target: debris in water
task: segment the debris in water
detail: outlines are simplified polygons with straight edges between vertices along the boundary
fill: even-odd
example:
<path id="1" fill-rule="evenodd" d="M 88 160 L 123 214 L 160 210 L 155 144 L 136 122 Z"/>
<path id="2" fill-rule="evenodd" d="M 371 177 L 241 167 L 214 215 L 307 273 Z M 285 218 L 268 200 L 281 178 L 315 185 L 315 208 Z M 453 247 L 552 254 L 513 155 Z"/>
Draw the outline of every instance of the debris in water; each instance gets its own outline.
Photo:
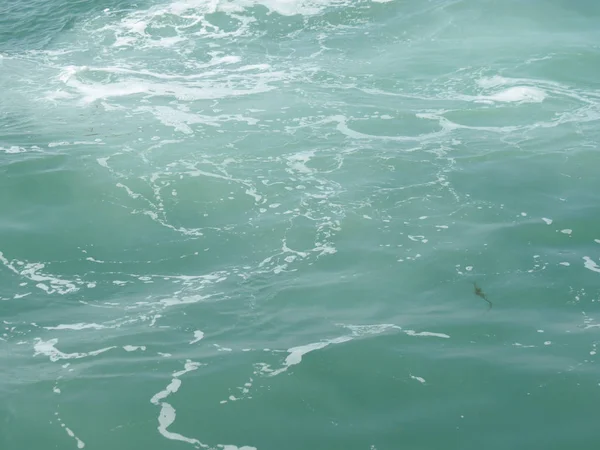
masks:
<path id="1" fill-rule="evenodd" d="M 489 305 L 489 308 L 487 309 L 491 309 L 493 305 L 491 301 L 489 300 L 488 299 L 486 295 L 482 290 L 481 288 L 477 286 L 476 282 L 474 282 L 474 294 L 478 296 L 485 300 Z"/>

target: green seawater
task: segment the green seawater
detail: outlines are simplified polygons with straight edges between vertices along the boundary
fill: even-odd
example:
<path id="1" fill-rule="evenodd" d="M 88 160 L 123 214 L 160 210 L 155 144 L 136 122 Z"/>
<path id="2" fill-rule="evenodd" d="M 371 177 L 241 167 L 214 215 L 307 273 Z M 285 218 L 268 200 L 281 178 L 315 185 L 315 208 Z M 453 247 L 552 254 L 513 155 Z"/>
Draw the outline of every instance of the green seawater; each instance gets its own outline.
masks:
<path id="1" fill-rule="evenodd" d="M 600 308 L 600 2 L 589 0 L 379 0 L 152 0 L 132 1 L 0 0 L 0 450 L 96 449 L 103 450 L 585 450 L 598 448 Z"/>

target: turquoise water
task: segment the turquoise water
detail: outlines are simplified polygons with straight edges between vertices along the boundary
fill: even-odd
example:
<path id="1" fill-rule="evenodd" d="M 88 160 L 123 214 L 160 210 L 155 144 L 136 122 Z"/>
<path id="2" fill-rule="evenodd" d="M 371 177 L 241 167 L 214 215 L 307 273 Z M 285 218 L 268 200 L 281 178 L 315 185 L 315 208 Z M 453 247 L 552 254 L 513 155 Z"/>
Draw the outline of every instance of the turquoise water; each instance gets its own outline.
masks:
<path id="1" fill-rule="evenodd" d="M 68 449 L 375 450 L 590 449 L 597 445 L 600 386 L 597 346 L 600 341 L 600 153 L 600 2 L 579 0 L 488 0 L 372 1 L 362 0 L 18 1 L 0 0 L 0 341 L 0 449 L 5 450 Z"/>

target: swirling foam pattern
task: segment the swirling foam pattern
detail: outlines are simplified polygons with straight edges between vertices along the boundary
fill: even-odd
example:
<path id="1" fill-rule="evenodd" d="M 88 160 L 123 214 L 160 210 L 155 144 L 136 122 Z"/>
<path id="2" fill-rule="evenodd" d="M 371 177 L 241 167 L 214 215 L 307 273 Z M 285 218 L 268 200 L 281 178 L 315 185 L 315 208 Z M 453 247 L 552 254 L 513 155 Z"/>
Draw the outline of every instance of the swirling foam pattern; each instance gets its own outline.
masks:
<path id="1" fill-rule="evenodd" d="M 596 2 L 457 0 L 192 0 L 72 2 L 56 0 L 0 5 L 0 334 L 0 448 L 10 450 L 49 448 L 305 450 L 588 448 L 598 432 L 595 417 L 600 380 L 597 362 L 600 249 L 598 194 L 600 8 Z M 494 307 L 475 294 L 475 282 Z"/>

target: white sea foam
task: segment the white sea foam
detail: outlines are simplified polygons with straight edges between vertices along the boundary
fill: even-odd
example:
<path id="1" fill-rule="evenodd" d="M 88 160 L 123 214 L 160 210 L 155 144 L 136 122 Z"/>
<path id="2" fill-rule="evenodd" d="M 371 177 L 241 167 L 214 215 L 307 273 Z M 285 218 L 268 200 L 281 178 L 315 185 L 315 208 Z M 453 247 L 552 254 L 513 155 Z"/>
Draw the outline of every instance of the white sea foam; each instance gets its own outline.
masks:
<path id="1" fill-rule="evenodd" d="M 506 85 L 511 83 L 510 79 L 501 76 L 485 77 L 481 78 L 476 81 L 479 86 L 486 89 L 493 88 Z"/>
<path id="2" fill-rule="evenodd" d="M 183 442 L 203 448 L 212 448 L 208 445 L 203 443 L 197 439 L 185 436 L 182 434 L 167 430 L 176 421 L 176 410 L 172 405 L 164 401 L 170 396 L 178 392 L 182 385 L 181 377 L 187 373 L 197 370 L 201 364 L 188 359 L 184 365 L 184 369 L 173 373 L 171 381 L 164 390 L 157 393 L 151 398 L 150 402 L 155 405 L 161 407 L 158 418 L 158 430 L 161 435 L 167 439 L 177 441 Z M 234 445 L 223 444 L 219 444 L 215 447 L 227 450 L 232 450 L 236 449 L 243 450 L 256 450 L 255 448 L 246 446 L 238 447 Z"/>
<path id="3" fill-rule="evenodd" d="M 424 378 L 416 376 L 413 376 L 412 374 L 410 375 L 411 379 L 414 379 L 420 382 L 420 383 L 424 383 L 427 381 Z"/>
<path id="4" fill-rule="evenodd" d="M 286 358 L 284 362 L 285 370 L 291 366 L 298 364 L 302 361 L 302 357 L 306 354 L 315 350 L 322 349 L 329 345 L 334 344 L 338 344 L 349 341 L 353 338 L 346 336 L 325 341 L 306 345 L 295 347 L 288 349 L 289 354 Z"/>
<path id="5" fill-rule="evenodd" d="M 189 438 L 178 433 L 168 431 L 168 427 L 172 425 L 176 418 L 176 410 L 171 404 L 162 401 L 178 391 L 182 384 L 180 377 L 188 372 L 197 370 L 201 365 L 188 359 L 182 371 L 173 373 L 173 378 L 167 387 L 153 396 L 150 401 L 155 405 L 162 407 L 158 417 L 158 431 L 166 438 L 171 440 L 180 441 L 195 445 L 198 445 L 204 448 L 208 448 L 208 446 L 193 438 Z"/>
<path id="6" fill-rule="evenodd" d="M 546 93 L 542 90 L 537 88 L 525 86 L 516 86 L 501 91 L 491 95 L 483 96 L 479 97 L 480 99 L 498 102 L 503 102 L 540 103 L 546 98 Z"/>
<path id="7" fill-rule="evenodd" d="M 288 167 L 290 167 L 286 170 L 290 173 L 299 172 L 299 173 L 310 174 L 314 171 L 305 165 L 309 160 L 315 156 L 315 150 L 307 150 L 285 157 L 288 161 Z"/>
<path id="8" fill-rule="evenodd" d="M 105 325 L 101 325 L 96 323 L 76 323 L 74 324 L 60 324 L 56 326 L 48 326 L 43 328 L 50 330 L 79 330 L 92 329 L 99 330 L 107 328 Z"/>
<path id="9" fill-rule="evenodd" d="M 330 7 L 343 6 L 351 4 L 350 0 L 236 0 L 228 2 L 217 1 L 191 0 L 184 2 L 180 0 L 169 5 L 169 9 L 172 13 L 181 14 L 193 12 L 198 10 L 206 13 L 210 13 L 218 11 L 229 13 L 238 13 L 243 12 L 245 8 L 249 8 L 258 5 L 264 6 L 271 11 L 285 16 L 302 15 L 310 16 L 317 14 Z"/>
<path id="10" fill-rule="evenodd" d="M 600 273 L 600 266 L 588 256 L 584 256 L 583 258 L 584 262 L 584 267 L 588 269 L 589 270 Z"/>
<path id="11" fill-rule="evenodd" d="M 0 152 L 3 152 L 9 154 L 14 154 L 27 152 L 27 149 L 17 146 L 4 147 L 0 146 Z"/>
<path id="12" fill-rule="evenodd" d="M 379 334 L 391 330 L 401 330 L 401 327 L 393 324 L 383 324 L 361 325 L 342 324 L 338 324 L 338 325 L 351 331 L 353 337 L 360 337 Z"/>
<path id="13" fill-rule="evenodd" d="M 179 80 L 168 76 L 163 77 L 145 78 L 121 71 L 121 80 L 110 83 L 94 81 L 87 73 L 87 67 L 66 67 L 59 78 L 71 94 L 78 94 L 84 104 L 88 104 L 100 100 L 112 99 L 117 100 L 122 97 L 138 96 L 149 97 L 155 96 L 168 97 L 183 101 L 219 99 L 267 92 L 275 88 L 270 84 L 281 80 L 288 76 L 285 72 L 274 71 L 267 65 L 242 67 L 244 76 L 240 77 L 240 72 L 236 70 L 224 69 L 214 73 L 212 77 L 205 76 L 201 79 L 196 80 L 183 78 Z M 217 120 L 192 114 L 188 116 L 188 120 L 200 121 L 204 123 Z M 166 112 L 161 112 L 160 107 L 153 107 L 157 114 L 165 118 Z M 174 111 L 171 107 L 161 107 Z"/>
<path id="14" fill-rule="evenodd" d="M 450 336 L 446 334 L 442 333 L 428 332 L 417 332 L 413 330 L 406 330 L 405 333 L 410 336 L 415 336 L 432 337 L 436 337 L 448 339 Z"/>
<path id="15" fill-rule="evenodd" d="M 380 334 L 390 330 L 403 330 L 398 325 L 391 324 L 356 325 L 340 324 L 338 325 L 351 331 L 350 335 L 343 336 L 335 338 L 289 348 L 287 351 L 288 355 L 279 369 L 274 370 L 267 364 L 262 364 L 260 372 L 269 376 L 276 376 L 286 371 L 291 367 L 298 364 L 302 361 L 303 356 L 311 352 L 333 345 L 345 343 L 361 337 Z M 405 330 L 404 333 L 410 336 L 416 336 L 446 338 L 450 338 L 448 334 L 429 332 L 417 332 L 413 330 Z"/>
<path id="16" fill-rule="evenodd" d="M 128 352 L 132 352 L 138 350 L 143 351 L 147 350 L 145 346 L 140 346 L 126 345 L 122 347 L 124 348 L 123 349 Z"/>
<path id="17" fill-rule="evenodd" d="M 159 302 L 166 307 L 171 306 L 191 304 L 198 303 L 208 299 L 215 296 L 211 294 L 205 295 L 201 295 L 197 294 L 195 295 L 184 296 L 178 297 L 172 297 L 163 299 Z"/>
<path id="18" fill-rule="evenodd" d="M 243 446 L 239 447 L 234 445 L 224 445 L 220 444 L 216 446 L 224 450 L 257 450 L 257 448 L 256 447 L 248 446 Z"/>
<path id="19" fill-rule="evenodd" d="M 49 357 L 50 361 L 55 362 L 64 359 L 79 359 L 91 356 L 96 356 L 98 355 L 116 348 L 116 346 L 112 346 L 89 352 L 81 352 L 69 353 L 69 354 L 62 352 L 55 347 L 58 341 L 56 338 L 45 341 L 40 338 L 35 338 L 34 349 L 34 357 L 38 355 L 44 355 Z"/>
<path id="20" fill-rule="evenodd" d="M 16 274 L 31 281 L 36 282 L 35 286 L 49 294 L 57 293 L 63 295 L 72 293 L 78 291 L 83 282 L 78 278 L 71 281 L 46 273 L 42 270 L 47 266 L 43 263 L 30 263 L 18 260 L 9 261 L 0 251 L 0 262 L 4 264 L 7 268 Z"/>
<path id="21" fill-rule="evenodd" d="M 55 415 L 60 425 L 70 437 L 74 439 L 76 443 L 78 449 L 82 449 L 85 448 L 85 443 L 77 436 L 75 434 L 62 420 L 57 411 Z"/>
<path id="22" fill-rule="evenodd" d="M 232 348 L 220 346 L 219 344 L 213 344 L 214 347 L 220 352 L 232 352 L 233 350 Z"/>
<path id="23" fill-rule="evenodd" d="M 193 344 L 197 342 L 198 342 L 204 338 L 204 334 L 202 331 L 198 330 L 194 331 L 194 339 L 189 342 L 189 344 Z"/>

